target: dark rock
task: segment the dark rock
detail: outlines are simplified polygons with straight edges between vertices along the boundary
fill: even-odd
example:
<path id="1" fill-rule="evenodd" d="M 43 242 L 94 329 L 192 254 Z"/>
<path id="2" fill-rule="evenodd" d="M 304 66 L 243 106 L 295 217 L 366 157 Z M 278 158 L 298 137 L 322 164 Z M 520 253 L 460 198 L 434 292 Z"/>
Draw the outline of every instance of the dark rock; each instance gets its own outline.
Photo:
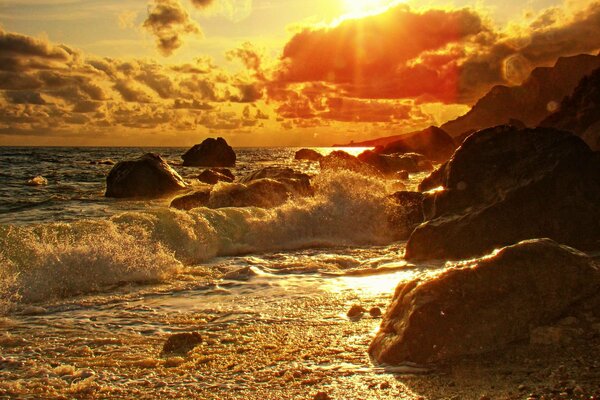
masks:
<path id="1" fill-rule="evenodd" d="M 349 310 L 346 315 L 351 319 L 355 319 L 361 317 L 367 310 L 363 307 L 359 305 L 353 305 Z"/>
<path id="2" fill-rule="evenodd" d="M 520 130 L 505 126 L 481 131 L 469 137 L 457 151 L 441 174 L 444 190 L 432 193 L 422 202 L 427 221 L 415 229 L 407 243 L 406 258 L 411 259 L 459 259 L 483 254 L 497 248 L 530 238 L 547 237 L 583 250 L 600 249 L 600 179 L 600 157 L 592 152 L 582 140 L 570 133 L 542 128 Z"/>
<path id="3" fill-rule="evenodd" d="M 548 117 L 540 123 L 540 126 L 557 128 L 571 131 L 580 136 L 594 151 L 600 151 L 600 67 L 581 80 L 571 95 L 564 98 L 561 103 L 558 111 Z"/>
<path id="4" fill-rule="evenodd" d="M 281 205 L 294 196 L 298 195 L 299 192 L 292 187 L 300 181 L 288 180 L 291 182 L 278 181 L 271 179 L 260 179 L 254 180 L 247 184 L 234 184 L 221 188 L 221 190 L 212 192 L 209 204 L 209 208 L 238 207 L 250 207 L 271 208 Z"/>
<path id="5" fill-rule="evenodd" d="M 526 80 L 520 86 L 495 86 L 486 95 L 479 99 L 467 114 L 445 124 L 441 127 L 452 136 L 457 136 L 469 130 L 478 130 L 509 123 L 511 119 L 517 119 L 529 126 L 537 126 L 552 110 L 551 104 L 559 104 L 565 96 L 571 94 L 581 79 L 600 66 L 600 56 L 582 54 L 571 57 L 562 57 L 558 59 L 554 67 L 539 67 L 534 69 Z"/>
<path id="6" fill-rule="evenodd" d="M 399 191 L 387 197 L 391 201 L 390 219 L 389 223 L 394 232 L 394 238 L 397 240 L 406 240 L 417 226 L 424 221 L 422 204 L 424 196 L 421 192 Z"/>
<path id="7" fill-rule="evenodd" d="M 409 172 L 405 170 L 400 170 L 402 171 L 398 171 L 395 176 L 397 179 L 404 180 L 408 180 L 410 176 Z"/>
<path id="8" fill-rule="evenodd" d="M 380 308 L 378 307 L 373 307 L 369 310 L 369 314 L 373 317 L 376 318 L 381 316 L 382 314 L 382 312 Z"/>
<path id="9" fill-rule="evenodd" d="M 250 267 L 242 267 L 235 270 L 228 272 L 224 274 L 223 279 L 230 280 L 236 280 L 241 281 L 248 280 L 253 277 L 257 275 L 257 273 Z"/>
<path id="10" fill-rule="evenodd" d="M 441 187 L 445 184 L 446 178 L 446 169 L 448 162 L 442 164 L 420 183 L 417 189 L 422 192 L 429 191 Z"/>
<path id="11" fill-rule="evenodd" d="M 361 161 L 372 166 L 384 175 L 392 175 L 400 171 L 412 172 L 413 173 L 433 170 L 433 167 L 430 161 L 420 154 L 411 153 L 388 155 L 379 154 L 374 151 L 366 150 L 357 157 Z"/>
<path id="12" fill-rule="evenodd" d="M 321 392 L 323 391 L 316 393 L 313 399 L 316 400 L 331 400 L 331 397 L 325 392 Z"/>
<path id="13" fill-rule="evenodd" d="M 193 193 L 184 195 L 176 198 L 171 201 L 170 207 L 182 210 L 189 210 L 200 207 L 207 207 L 212 189 L 211 187 L 204 187 L 193 192 Z"/>
<path id="14" fill-rule="evenodd" d="M 125 161 L 118 162 L 111 170 L 107 177 L 107 186 L 105 196 L 118 198 L 139 197 L 153 198 L 157 197 L 161 197 L 186 188 L 186 184 L 179 174 L 173 169 L 168 164 L 163 158 L 156 154 L 148 153 L 135 160 Z"/>
<path id="15" fill-rule="evenodd" d="M 433 126 L 421 131 L 407 134 L 400 139 L 387 145 L 379 152 L 383 154 L 406 153 L 416 153 L 424 155 L 427 159 L 439 162 L 443 162 L 449 159 L 455 151 L 456 147 L 453 139 L 446 132 L 439 128 Z"/>
<path id="16" fill-rule="evenodd" d="M 271 179 L 275 180 L 290 179 L 305 180 L 309 182 L 310 178 L 306 173 L 298 172 L 291 168 L 281 167 L 266 167 L 259 170 L 254 171 L 243 177 L 238 181 L 241 183 L 248 183 L 255 180 L 262 179 Z"/>
<path id="17" fill-rule="evenodd" d="M 571 248 L 560 245 L 548 239 L 534 239 L 504 248 L 489 256 L 462 264 L 443 273 L 438 277 L 428 281 L 415 280 L 398 286 L 391 304 L 385 313 L 379 333 L 370 345 L 369 352 L 376 361 L 382 363 L 401 363 L 405 362 L 432 363 L 464 355 L 481 353 L 498 349 L 515 341 L 528 338 L 531 327 L 541 326 L 558 319 L 571 307 L 595 293 L 600 287 L 600 273 L 587 256 Z"/>
<path id="18" fill-rule="evenodd" d="M 219 169 L 205 169 L 200 175 L 196 176 L 199 181 L 204 183 L 213 185 L 219 182 L 233 182 L 234 178 L 232 172 L 226 169 L 221 170 Z M 221 171 L 225 171 L 229 172 L 228 174 Z"/>
<path id="19" fill-rule="evenodd" d="M 197 346 L 202 343 L 202 338 L 200 334 L 196 332 L 186 333 L 174 334 L 169 337 L 163 346 L 162 352 L 163 354 L 176 353 L 183 354 L 187 353 Z"/>
<path id="20" fill-rule="evenodd" d="M 331 170 L 335 171 L 340 170 L 347 170 L 366 175 L 379 176 L 382 174 L 374 167 L 343 151 L 337 150 L 323 157 L 319 161 L 321 171 Z"/>
<path id="21" fill-rule="evenodd" d="M 230 167 L 235 166 L 236 160 L 236 155 L 232 147 L 228 145 L 224 138 L 216 138 L 218 139 L 210 138 L 206 139 L 200 144 L 194 146 L 183 155 L 184 166 L 195 166 L 218 167 Z"/>
<path id="22" fill-rule="evenodd" d="M 316 151 L 311 149 L 300 149 L 302 150 L 298 150 L 295 154 L 295 160 L 319 161 L 323 156 L 323 155 Z"/>

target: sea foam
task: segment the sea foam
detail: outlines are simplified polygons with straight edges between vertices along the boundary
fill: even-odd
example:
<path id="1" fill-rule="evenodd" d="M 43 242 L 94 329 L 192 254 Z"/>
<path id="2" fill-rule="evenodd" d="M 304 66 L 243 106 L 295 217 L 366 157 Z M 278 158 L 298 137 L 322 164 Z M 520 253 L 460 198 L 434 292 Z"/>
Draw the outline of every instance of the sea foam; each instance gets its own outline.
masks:
<path id="1" fill-rule="evenodd" d="M 128 212 L 105 219 L 83 220 L 73 223 L 51 223 L 23 226 L 0 226 L 0 301 L 6 306 L 17 299 L 24 304 L 94 292 L 122 282 L 158 282 L 172 279 L 183 267 L 202 263 L 215 257 L 315 247 L 381 244 L 391 243 L 393 234 L 389 228 L 389 205 L 385 199 L 388 192 L 381 181 L 349 172 L 326 172 L 313 179 L 315 196 L 293 199 L 274 209 L 246 208 L 232 208 L 216 209 L 198 208 L 187 212 L 166 208 L 157 208 L 142 212 Z"/>

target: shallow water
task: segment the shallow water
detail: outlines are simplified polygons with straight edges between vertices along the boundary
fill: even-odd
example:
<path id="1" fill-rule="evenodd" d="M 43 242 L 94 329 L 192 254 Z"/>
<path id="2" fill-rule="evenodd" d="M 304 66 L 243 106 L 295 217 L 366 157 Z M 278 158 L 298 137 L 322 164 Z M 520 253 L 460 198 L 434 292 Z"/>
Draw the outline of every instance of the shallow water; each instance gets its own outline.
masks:
<path id="1" fill-rule="evenodd" d="M 377 374 L 365 351 L 380 320 L 369 317 L 354 323 L 344 316 L 354 302 L 385 308 L 398 282 L 438 271 L 442 265 L 410 265 L 403 262 L 404 243 L 394 243 L 394 232 L 388 224 L 390 210 L 384 198 L 398 189 L 398 182 L 386 182 L 347 172 L 319 174 L 318 163 L 293 161 L 294 149 L 239 149 L 236 176 L 267 165 L 290 166 L 313 175 L 314 197 L 294 200 L 270 210 L 256 208 L 198 209 L 187 212 L 167 208 L 171 199 L 148 201 L 115 200 L 103 198 L 105 176 L 112 166 L 90 164 L 90 161 L 132 158 L 150 149 L 116 149 L 0 148 L 0 307 L 3 311 L 0 368 L 0 395 L 41 397 L 72 396 L 113 397 L 194 397 L 195 392 L 211 398 L 211 387 L 221 394 L 228 393 L 260 393 L 260 387 L 275 391 L 281 399 L 303 387 L 286 387 L 286 370 L 315 370 L 320 377 L 334 367 L 341 383 L 346 373 Z M 199 351 L 185 357 L 171 360 L 160 355 L 160 349 L 168 333 L 198 331 L 206 339 Z M 181 149 L 151 149 L 161 154 L 191 183 L 200 169 L 178 166 Z M 39 174 L 48 180 L 48 185 L 28 186 L 26 182 Z M 415 175 L 405 185 L 412 189 L 423 175 Z M 337 389 L 355 390 L 351 380 Z M 235 362 L 252 373 L 225 364 Z M 313 332 L 314 347 L 304 333 Z M 277 353 L 268 347 L 279 341 Z"/>

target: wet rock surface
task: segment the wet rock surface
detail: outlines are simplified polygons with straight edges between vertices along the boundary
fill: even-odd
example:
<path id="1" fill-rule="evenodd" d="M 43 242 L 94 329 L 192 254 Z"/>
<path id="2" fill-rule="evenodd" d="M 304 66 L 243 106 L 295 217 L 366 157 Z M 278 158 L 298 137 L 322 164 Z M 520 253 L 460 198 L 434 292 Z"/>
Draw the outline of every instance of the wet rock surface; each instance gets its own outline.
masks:
<path id="1" fill-rule="evenodd" d="M 202 343 L 202 338 L 200 334 L 196 332 L 190 333 L 184 333 L 174 334 L 169 337 L 165 343 L 162 349 L 162 354 L 176 353 L 181 354 L 185 354 L 192 350 L 197 346 Z"/>
<path id="2" fill-rule="evenodd" d="M 135 160 L 118 162 L 111 170 L 107 178 L 105 196 L 119 198 L 141 197 L 148 198 L 161 197 L 184 189 L 188 186 L 181 177 L 163 158 L 156 154 L 148 153 Z"/>
<path id="3" fill-rule="evenodd" d="M 414 281 L 398 286 L 391 304 L 385 314 L 379 333 L 370 345 L 369 352 L 376 361 L 382 363 L 400 363 L 404 362 L 433 363 L 471 354 L 478 354 L 496 350 L 516 341 L 529 338 L 531 327 L 538 327 L 556 321 L 571 307 L 595 294 L 600 287 L 600 273 L 588 256 L 573 249 L 558 244 L 548 239 L 536 239 L 507 247 L 490 256 L 465 263 L 445 272 L 435 279 L 427 281 Z"/>
<path id="4" fill-rule="evenodd" d="M 453 139 L 442 129 L 433 126 L 421 131 L 415 132 L 405 135 L 400 139 L 387 145 L 378 152 L 382 154 L 407 153 L 416 153 L 424 155 L 427 159 L 439 162 L 443 162 L 449 159 L 456 149 L 456 145 Z"/>
<path id="5" fill-rule="evenodd" d="M 406 256 L 410 259 L 458 259 L 484 254 L 496 248 L 530 238 L 547 237 L 583 250 L 600 249 L 600 210 L 597 206 L 600 202 L 600 158 L 579 138 L 567 132 L 539 128 L 520 130 L 507 126 L 481 131 L 469 137 L 448 163 L 421 184 L 421 189 L 427 189 L 441 182 L 444 189 L 428 196 L 424 203 L 424 214 L 428 220 L 415 229 L 408 242 Z"/>
<path id="6" fill-rule="evenodd" d="M 236 154 L 232 147 L 228 145 L 224 138 L 209 138 L 205 140 L 200 144 L 195 145 L 184 154 L 181 156 L 184 162 L 183 166 L 227 167 L 231 167 L 235 166 L 236 160 Z"/>
<path id="7" fill-rule="evenodd" d="M 323 156 L 323 155 L 316 151 L 312 149 L 300 149 L 302 150 L 298 150 L 295 154 L 295 160 L 296 160 L 319 161 Z"/>
<path id="8" fill-rule="evenodd" d="M 230 170 L 223 168 L 210 168 L 212 169 L 207 169 L 197 176 L 197 179 L 201 182 L 213 185 L 219 182 L 233 182 L 235 178 L 233 174 Z"/>

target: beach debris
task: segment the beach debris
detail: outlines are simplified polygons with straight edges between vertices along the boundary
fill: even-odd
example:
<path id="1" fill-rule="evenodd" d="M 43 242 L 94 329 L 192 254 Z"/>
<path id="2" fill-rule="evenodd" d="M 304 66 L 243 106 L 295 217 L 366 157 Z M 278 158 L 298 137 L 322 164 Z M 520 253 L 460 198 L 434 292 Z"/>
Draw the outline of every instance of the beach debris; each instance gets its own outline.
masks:
<path id="1" fill-rule="evenodd" d="M 41 186 L 48 185 L 48 180 L 42 176 L 35 176 L 27 181 L 26 184 L 29 186 Z"/>
<path id="2" fill-rule="evenodd" d="M 347 313 L 348 318 L 353 319 L 359 319 L 366 312 L 365 308 L 359 305 L 353 305 L 349 310 Z"/>
<path id="3" fill-rule="evenodd" d="M 235 166 L 236 160 L 236 154 L 232 147 L 228 145 L 225 139 L 220 137 L 218 138 L 208 138 L 201 143 L 194 146 L 182 155 L 183 163 L 184 166 L 226 167 L 231 167 Z"/>
<path id="4" fill-rule="evenodd" d="M 192 350 L 197 346 L 202 343 L 202 338 L 200 334 L 196 332 L 192 332 L 190 333 L 180 333 L 171 335 L 167 340 L 163 346 L 162 351 L 163 354 L 176 353 L 185 354 Z"/>

